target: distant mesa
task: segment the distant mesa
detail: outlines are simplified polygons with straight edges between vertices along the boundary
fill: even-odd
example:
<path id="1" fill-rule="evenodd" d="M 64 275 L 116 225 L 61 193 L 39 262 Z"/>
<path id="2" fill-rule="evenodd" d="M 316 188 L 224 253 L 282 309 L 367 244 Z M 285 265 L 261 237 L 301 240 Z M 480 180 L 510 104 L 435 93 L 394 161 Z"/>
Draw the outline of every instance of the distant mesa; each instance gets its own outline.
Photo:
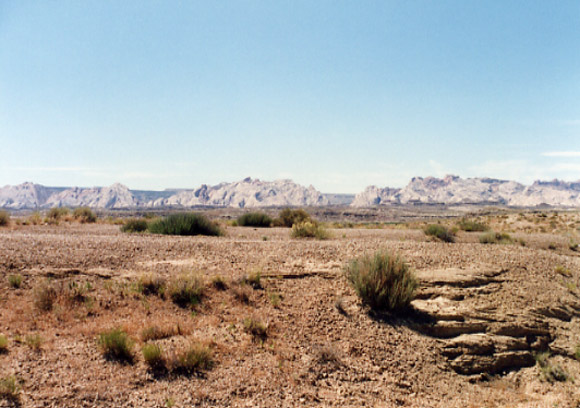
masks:
<path id="1" fill-rule="evenodd" d="M 441 179 L 432 177 L 414 177 L 405 188 L 399 189 L 384 187 L 369 186 L 362 192 L 356 195 L 351 205 L 355 207 L 370 207 L 378 205 L 419 203 L 430 204 L 444 204 L 448 205 L 461 204 L 503 205 L 519 207 L 535 207 L 543 205 L 570 207 L 580 207 L 580 180 L 576 182 L 567 182 L 556 180 L 546 182 L 537 180 L 529 187 L 514 181 L 485 178 L 469 178 L 463 179 L 459 176 L 449 175 Z"/>
<path id="2" fill-rule="evenodd" d="M 117 183 L 107 187 L 84 188 L 80 187 L 64 188 L 52 188 L 28 182 L 15 186 L 6 186 L 0 189 L 0 208 L 15 209 L 39 209 L 55 207 L 74 207 L 87 206 L 100 209 L 157 208 L 186 208 L 203 206 L 244 208 L 294 206 L 325 206 L 330 204 L 329 200 L 312 186 L 304 187 L 289 180 L 263 181 L 249 178 L 231 183 L 222 183 L 215 186 L 203 185 L 193 190 L 166 190 L 161 192 L 145 191 L 131 191 L 127 186 Z"/>
<path id="3" fill-rule="evenodd" d="M 0 208 L 17 210 L 24 209 L 41 209 L 55 207 L 74 207 L 87 206 L 98 209 L 165 208 L 222 207 L 242 208 L 347 205 L 355 207 L 368 207 L 403 204 L 434 204 L 457 205 L 461 204 L 500 205 L 519 207 L 535 207 L 544 205 L 568 207 L 580 207 L 580 181 L 568 182 L 558 180 L 533 182 L 529 187 L 514 181 L 486 178 L 462 178 L 458 176 L 449 175 L 443 178 L 427 177 L 414 177 L 405 188 L 397 188 L 370 186 L 355 196 L 344 194 L 323 194 L 312 186 L 306 187 L 289 180 L 262 181 L 248 177 L 240 181 L 211 186 L 204 184 L 196 189 L 167 189 L 163 191 L 130 190 L 127 186 L 117 183 L 107 187 L 48 187 L 28 182 L 19 185 L 0 188 Z"/>

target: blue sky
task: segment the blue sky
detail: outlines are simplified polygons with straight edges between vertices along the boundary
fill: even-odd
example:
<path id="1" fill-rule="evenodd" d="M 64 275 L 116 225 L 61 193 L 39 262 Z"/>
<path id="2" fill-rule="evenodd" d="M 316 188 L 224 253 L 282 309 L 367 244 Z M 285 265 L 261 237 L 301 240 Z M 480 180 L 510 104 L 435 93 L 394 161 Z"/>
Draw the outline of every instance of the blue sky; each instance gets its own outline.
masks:
<path id="1" fill-rule="evenodd" d="M 412 176 L 441 176 L 450 173 L 465 177 L 488 176 L 530 182 L 536 179 L 580 180 L 580 1 L 539 1 L 249 1 L 4 1 L 0 2 L 0 185 L 32 181 L 47 185 L 108 185 L 118 181 L 136 189 L 187 187 L 239 180 L 247 176 L 270 180 L 287 177 L 325 192 L 357 193 L 369 185 L 404 186 Z"/>

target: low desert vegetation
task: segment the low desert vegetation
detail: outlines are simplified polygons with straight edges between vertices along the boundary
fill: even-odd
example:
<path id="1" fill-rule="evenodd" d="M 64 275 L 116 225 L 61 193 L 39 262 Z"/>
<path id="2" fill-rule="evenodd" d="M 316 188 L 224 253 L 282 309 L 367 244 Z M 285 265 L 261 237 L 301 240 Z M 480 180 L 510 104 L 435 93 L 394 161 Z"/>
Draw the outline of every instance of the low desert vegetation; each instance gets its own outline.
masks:
<path id="1" fill-rule="evenodd" d="M 468 219 L 461 219 L 458 223 L 457 225 L 459 229 L 468 232 L 483 232 L 489 230 L 489 228 L 486 224 L 472 220 Z"/>
<path id="2" fill-rule="evenodd" d="M 37 334 L 31 334 L 26 336 L 25 339 L 25 343 L 30 349 L 39 352 L 42 348 L 43 343 L 44 345 L 44 340 L 42 336 L 41 335 L 36 333 Z"/>
<path id="3" fill-rule="evenodd" d="M 284 208 L 279 214 L 278 218 L 274 221 L 274 225 L 284 227 L 291 228 L 295 224 L 296 224 L 311 220 L 311 216 L 305 210 L 301 209 L 296 209 Z"/>
<path id="4" fill-rule="evenodd" d="M 351 260 L 346 267 L 346 275 L 362 302 L 374 310 L 395 312 L 407 309 L 414 296 L 418 283 L 416 278 L 407 263 L 400 257 L 385 251 L 379 251 L 372 255 L 367 255 Z"/>
<path id="5" fill-rule="evenodd" d="M 144 219 L 134 218 L 126 221 L 120 228 L 122 232 L 131 233 L 139 233 L 147 231 L 148 227 L 148 222 Z"/>
<path id="6" fill-rule="evenodd" d="M 229 287 L 228 286 L 224 278 L 220 275 L 217 275 L 213 277 L 211 282 L 213 287 L 221 291 L 225 290 Z"/>
<path id="7" fill-rule="evenodd" d="M 540 369 L 542 378 L 547 381 L 551 383 L 558 381 L 559 382 L 563 382 L 568 380 L 569 376 L 566 372 L 560 365 L 552 363 L 550 360 L 550 352 L 543 352 L 536 354 L 535 358 Z"/>
<path id="8" fill-rule="evenodd" d="M 253 212 L 241 215 L 237 220 L 237 226 L 248 227 L 267 228 L 271 226 L 273 220 L 268 214 L 261 212 Z"/>
<path id="9" fill-rule="evenodd" d="M 132 363 L 134 358 L 132 351 L 134 342 L 130 338 L 126 332 L 119 328 L 115 328 L 100 334 L 98 338 L 98 343 L 104 356 L 109 359 L 123 362 Z"/>
<path id="10" fill-rule="evenodd" d="M 160 276 L 152 274 L 145 274 L 140 277 L 137 281 L 137 291 L 145 295 L 154 295 L 163 298 L 165 294 L 167 286 L 167 282 L 166 279 Z"/>
<path id="11" fill-rule="evenodd" d="M 192 342 L 185 350 L 173 354 L 168 363 L 171 370 L 172 371 L 179 374 L 192 374 L 213 368 L 214 363 L 213 354 L 210 348 L 202 343 L 198 342 Z"/>
<path id="12" fill-rule="evenodd" d="M 47 312 L 52 310 L 57 297 L 57 291 L 51 283 L 47 281 L 42 283 L 34 289 L 33 296 L 33 302 L 36 309 Z"/>
<path id="13" fill-rule="evenodd" d="M 169 338 L 183 333 L 179 325 L 174 326 L 170 326 L 160 327 L 155 325 L 144 328 L 141 333 L 141 337 L 142 341 L 147 342 L 154 340 Z"/>
<path id="14" fill-rule="evenodd" d="M 142 347 L 142 352 L 145 363 L 154 371 L 158 371 L 166 369 L 166 361 L 163 355 L 162 349 L 159 345 L 152 343 L 147 343 Z"/>
<path id="15" fill-rule="evenodd" d="M 243 324 L 244 330 L 252 336 L 254 340 L 263 340 L 267 338 L 267 333 L 268 329 L 267 325 L 262 322 L 262 321 L 258 319 L 253 317 L 243 319 Z"/>
<path id="16" fill-rule="evenodd" d="M 190 236 L 197 235 L 218 236 L 222 236 L 223 232 L 220 227 L 202 214 L 192 213 L 180 213 L 178 214 L 173 214 L 166 217 L 150 223 L 148 228 L 151 233 L 157 234 Z"/>
<path id="17" fill-rule="evenodd" d="M 95 213 L 88 207 L 78 207 L 80 208 L 76 208 L 73 212 L 73 218 L 82 223 L 94 223 L 97 221 L 97 217 Z"/>
<path id="18" fill-rule="evenodd" d="M 479 242 L 483 244 L 510 244 L 514 242 L 513 238 L 507 233 L 502 233 L 491 231 L 482 234 L 479 238 Z"/>
<path id="19" fill-rule="evenodd" d="M 567 268 L 561 265 L 557 265 L 555 268 L 555 272 L 563 276 L 567 277 L 571 277 L 572 275 L 571 271 Z"/>
<path id="20" fill-rule="evenodd" d="M 8 282 L 10 287 L 14 289 L 17 289 L 21 287 L 23 278 L 22 275 L 18 274 L 13 274 L 8 276 Z"/>
<path id="21" fill-rule="evenodd" d="M 7 211 L 1 210 L 0 211 L 0 226 L 6 226 L 9 224 L 10 220 L 10 215 Z"/>
<path id="22" fill-rule="evenodd" d="M 259 270 L 254 270 L 247 275 L 243 277 L 241 281 L 242 285 L 248 285 L 250 286 L 254 289 L 262 289 L 261 278 L 261 271 Z"/>
<path id="23" fill-rule="evenodd" d="M 314 238 L 320 240 L 329 239 L 330 235 L 326 229 L 322 225 L 315 221 L 304 221 L 293 225 L 291 235 L 294 238 Z"/>
<path id="24" fill-rule="evenodd" d="M 63 219 L 69 216 L 70 212 L 69 208 L 63 207 L 53 207 L 48 211 L 46 216 L 47 220 L 48 223 L 53 224 L 57 224 Z"/>
<path id="25" fill-rule="evenodd" d="M 8 340 L 6 336 L 4 335 L 0 335 L 0 354 L 6 353 L 8 350 Z"/>
<path id="26" fill-rule="evenodd" d="M 446 227 L 442 225 L 438 224 L 430 224 L 424 229 L 424 233 L 428 236 L 434 237 L 444 242 L 453 243 L 455 238 L 453 232 Z"/>
<path id="27" fill-rule="evenodd" d="M 170 299 L 176 304 L 181 307 L 191 307 L 200 303 L 205 290 L 205 284 L 201 276 L 192 273 L 190 274 L 184 274 L 170 282 L 167 289 L 167 293 Z"/>
<path id="28" fill-rule="evenodd" d="M 6 377 L 0 377 L 0 399 L 11 401 L 15 401 L 19 400 L 20 388 L 15 376 L 8 376 Z"/>

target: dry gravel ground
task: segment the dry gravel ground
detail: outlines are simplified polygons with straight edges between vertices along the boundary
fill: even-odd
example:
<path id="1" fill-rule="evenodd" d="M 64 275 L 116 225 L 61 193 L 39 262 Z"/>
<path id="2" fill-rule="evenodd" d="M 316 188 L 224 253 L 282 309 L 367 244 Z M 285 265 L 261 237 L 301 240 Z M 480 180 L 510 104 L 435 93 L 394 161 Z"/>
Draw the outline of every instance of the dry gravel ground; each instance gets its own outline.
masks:
<path id="1" fill-rule="evenodd" d="M 16 226 L 0 229 L 0 333 L 9 338 L 8 352 L 0 354 L 0 378 L 14 374 L 20 385 L 19 400 L 0 399 L 0 406 L 49 407 L 156 407 L 170 406 L 269 407 L 324 406 L 351 407 L 578 407 L 579 400 L 580 363 L 573 356 L 580 342 L 579 253 L 571 250 L 562 234 L 514 234 L 526 241 L 526 245 L 480 245 L 477 233 L 460 232 L 457 243 L 449 244 L 428 240 L 420 229 L 337 229 L 328 241 L 290 239 L 288 229 L 228 228 L 226 237 L 178 237 L 120 233 L 117 225 L 63 224 L 59 226 Z M 351 258 L 385 248 L 403 255 L 422 279 L 415 312 L 405 317 L 379 316 L 367 312 L 344 277 L 342 267 Z M 152 373 L 143 360 L 141 330 L 154 325 L 180 332 L 157 341 L 168 354 L 192 341 L 201 341 L 212 349 L 215 361 L 214 368 L 189 375 Z M 166 298 L 141 293 L 134 282 L 148 274 L 170 279 L 190 270 L 202 274 L 208 287 L 200 305 L 183 309 Z M 104 359 L 97 344 L 98 333 L 120 326 L 135 340 L 133 365 Z M 550 382 L 532 356 L 542 350 L 551 352 L 546 368 L 561 366 L 569 379 Z M 49 282 L 59 295 L 51 312 L 34 307 L 38 287 Z M 257 338 L 244 331 L 244 319 L 252 317 L 267 325 L 267 337 Z M 245 275 L 260 270 L 262 289 L 237 284 Z M 10 287 L 7 276 L 19 274 L 24 278 L 20 288 Z M 227 286 L 224 291 L 210 285 L 214 276 L 223 276 Z M 67 295 L 74 287 L 84 287 L 82 302 Z M 40 346 L 35 348 L 31 336 L 40 335 Z M 556 249 L 545 249 L 555 241 Z"/>

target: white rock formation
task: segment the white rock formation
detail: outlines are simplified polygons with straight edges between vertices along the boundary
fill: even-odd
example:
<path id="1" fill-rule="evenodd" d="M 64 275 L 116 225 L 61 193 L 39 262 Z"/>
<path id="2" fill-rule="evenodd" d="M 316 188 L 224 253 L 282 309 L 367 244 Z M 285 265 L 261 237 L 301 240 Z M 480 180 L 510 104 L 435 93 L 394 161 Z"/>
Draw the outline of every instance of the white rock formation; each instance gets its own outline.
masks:
<path id="1" fill-rule="evenodd" d="M 104 208 L 111 209 L 130 208 L 139 206 L 139 203 L 127 187 L 118 183 L 116 183 L 108 187 L 81 188 L 77 187 L 71 188 L 50 196 L 43 205 L 43 207 L 76 207 L 87 206 L 93 208 Z"/>
<path id="2" fill-rule="evenodd" d="M 41 207 L 51 194 L 50 190 L 43 186 L 29 182 L 14 186 L 8 185 L 0 189 L 0 208 L 17 209 L 22 209 L 27 208 L 32 209 Z"/>

